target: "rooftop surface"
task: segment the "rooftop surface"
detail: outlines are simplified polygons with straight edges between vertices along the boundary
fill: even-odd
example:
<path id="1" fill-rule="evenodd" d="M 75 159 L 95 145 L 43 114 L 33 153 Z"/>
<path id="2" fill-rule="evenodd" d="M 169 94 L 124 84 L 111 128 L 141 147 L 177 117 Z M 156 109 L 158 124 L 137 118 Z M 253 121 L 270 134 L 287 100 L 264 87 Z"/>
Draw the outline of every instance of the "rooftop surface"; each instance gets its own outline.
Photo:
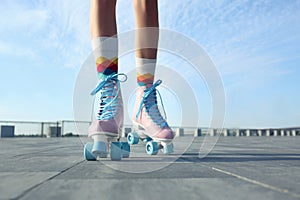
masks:
<path id="1" fill-rule="evenodd" d="M 134 145 L 130 158 L 111 162 L 109 158 L 96 161 L 86 161 L 83 157 L 83 148 L 86 138 L 26 138 L 0 139 L 0 199 L 152 199 L 234 199 L 300 199 L 300 137 L 220 137 L 212 152 L 203 158 L 199 158 L 199 149 L 205 137 L 178 137 L 175 141 L 176 152 L 172 155 L 164 155 L 160 153 L 156 156 L 149 156 L 145 153 L 143 144 Z"/>

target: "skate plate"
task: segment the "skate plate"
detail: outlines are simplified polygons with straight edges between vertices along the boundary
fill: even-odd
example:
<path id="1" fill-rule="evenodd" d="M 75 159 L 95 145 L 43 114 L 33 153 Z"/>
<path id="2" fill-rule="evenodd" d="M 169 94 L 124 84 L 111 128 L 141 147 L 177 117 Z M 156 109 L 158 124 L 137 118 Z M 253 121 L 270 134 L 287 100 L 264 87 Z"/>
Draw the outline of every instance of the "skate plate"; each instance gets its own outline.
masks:
<path id="1" fill-rule="evenodd" d="M 139 143 L 139 141 L 143 141 L 141 142 L 146 143 L 145 148 L 147 154 L 150 155 L 157 155 L 158 151 L 160 150 L 165 154 L 169 154 L 173 153 L 173 149 L 174 147 L 172 141 L 173 140 L 166 139 L 168 140 L 163 140 L 155 138 L 152 138 L 143 134 L 139 134 L 135 131 L 130 133 L 127 136 L 127 140 L 128 144 L 133 145 L 135 145 Z"/>

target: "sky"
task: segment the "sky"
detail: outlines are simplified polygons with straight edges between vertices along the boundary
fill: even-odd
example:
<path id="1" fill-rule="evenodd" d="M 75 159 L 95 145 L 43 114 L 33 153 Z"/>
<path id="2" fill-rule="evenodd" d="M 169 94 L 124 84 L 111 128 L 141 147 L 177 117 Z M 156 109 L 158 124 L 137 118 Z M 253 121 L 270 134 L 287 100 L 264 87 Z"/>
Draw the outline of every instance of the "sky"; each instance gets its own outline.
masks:
<path id="1" fill-rule="evenodd" d="M 161 0 L 159 4 L 160 28 L 175 31 L 186 36 L 203 48 L 215 64 L 223 82 L 226 99 L 225 127 L 287 127 L 300 125 L 300 94 L 299 90 L 300 82 L 299 76 L 300 72 L 300 0 L 267 0 L 263 1 L 255 0 L 244 1 L 214 0 Z M 74 119 L 73 112 L 73 94 L 77 79 L 83 64 L 91 52 L 91 46 L 89 28 L 89 1 L 71 0 L 29 0 L 25 1 L 17 0 L 2 0 L 0 8 L 0 120 L 52 121 L 68 119 Z M 131 0 L 118 0 L 117 7 L 117 21 L 119 34 L 128 31 L 135 29 L 135 20 Z M 208 126 L 210 119 L 210 114 L 203 109 L 201 125 Z M 170 59 L 171 55 L 161 52 L 158 61 L 162 63 L 166 60 Z M 174 111 L 169 107 L 167 115 L 175 116 Z M 124 59 L 124 65 L 132 65 L 133 62 Z"/>

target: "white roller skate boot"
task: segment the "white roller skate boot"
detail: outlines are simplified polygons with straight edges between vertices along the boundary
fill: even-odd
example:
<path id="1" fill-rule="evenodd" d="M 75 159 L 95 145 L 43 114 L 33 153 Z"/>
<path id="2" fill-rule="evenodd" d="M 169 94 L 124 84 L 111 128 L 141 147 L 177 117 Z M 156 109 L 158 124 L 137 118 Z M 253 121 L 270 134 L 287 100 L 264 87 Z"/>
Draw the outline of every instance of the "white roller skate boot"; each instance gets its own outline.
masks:
<path id="1" fill-rule="evenodd" d="M 162 108 L 163 106 L 162 100 L 160 94 L 157 90 L 156 87 L 160 85 L 162 81 L 159 80 L 150 87 L 142 86 L 138 88 L 136 96 L 136 101 L 134 110 L 133 115 L 133 123 L 135 132 L 128 134 L 127 139 L 129 144 L 137 144 L 140 139 L 147 143 L 146 146 L 146 150 L 147 154 L 153 155 L 157 154 L 159 149 L 162 149 L 162 153 L 169 154 L 173 152 L 173 144 L 174 134 L 166 121 L 161 114 L 158 107 L 157 103 L 157 99 L 156 95 L 159 94 L 161 100 Z"/>
<path id="2" fill-rule="evenodd" d="M 121 160 L 122 157 L 129 157 L 130 147 L 127 142 L 123 143 L 119 142 L 120 134 L 123 124 L 123 104 L 122 97 L 120 89 L 120 81 L 118 77 L 123 75 L 126 79 L 121 82 L 126 81 L 127 77 L 125 74 L 114 74 L 108 76 L 98 84 L 98 86 L 92 91 L 91 95 L 99 94 L 99 106 L 97 111 L 96 120 L 93 121 L 89 128 L 89 132 L 88 136 L 92 138 L 94 142 L 92 143 L 87 143 L 84 150 L 84 153 L 86 160 L 95 160 L 99 157 L 102 158 L 107 157 L 108 149 L 110 149 L 110 154 L 111 160 Z"/>

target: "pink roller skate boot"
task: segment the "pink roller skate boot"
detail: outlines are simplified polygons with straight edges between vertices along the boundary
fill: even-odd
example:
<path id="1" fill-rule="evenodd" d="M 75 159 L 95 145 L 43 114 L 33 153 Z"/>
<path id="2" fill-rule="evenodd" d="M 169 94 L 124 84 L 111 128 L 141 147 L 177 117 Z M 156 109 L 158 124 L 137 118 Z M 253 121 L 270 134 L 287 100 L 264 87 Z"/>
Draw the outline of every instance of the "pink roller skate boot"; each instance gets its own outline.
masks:
<path id="1" fill-rule="evenodd" d="M 123 104 L 122 97 L 120 89 L 120 80 L 117 78 L 120 76 L 124 76 L 126 82 L 127 76 L 124 74 L 114 74 L 108 76 L 98 84 L 98 86 L 92 91 L 91 95 L 96 95 L 99 91 L 99 104 L 96 117 L 96 120 L 93 121 L 89 128 L 89 132 L 88 136 L 92 138 L 94 142 L 92 143 L 87 143 L 85 147 L 84 153 L 86 160 L 95 160 L 98 156 L 101 158 L 107 157 L 108 149 L 109 147 L 110 151 L 110 155 L 112 160 L 121 160 L 122 157 L 129 157 L 129 151 L 130 153 L 129 145 L 124 143 L 119 142 L 120 134 L 123 124 Z"/>
<path id="2" fill-rule="evenodd" d="M 174 133 L 170 128 L 168 124 L 161 114 L 158 107 L 156 94 L 158 93 L 161 98 L 160 94 L 156 88 L 163 81 L 159 80 L 150 87 L 142 86 L 138 88 L 136 96 L 136 100 L 135 107 L 133 113 L 133 123 L 135 132 L 129 133 L 127 139 L 129 144 L 137 144 L 140 139 L 147 143 L 146 146 L 146 150 L 147 154 L 153 155 L 157 154 L 159 149 L 162 149 L 163 153 L 168 154 L 173 153 L 173 145 Z M 162 100 L 161 100 L 162 108 L 163 106 Z"/>

